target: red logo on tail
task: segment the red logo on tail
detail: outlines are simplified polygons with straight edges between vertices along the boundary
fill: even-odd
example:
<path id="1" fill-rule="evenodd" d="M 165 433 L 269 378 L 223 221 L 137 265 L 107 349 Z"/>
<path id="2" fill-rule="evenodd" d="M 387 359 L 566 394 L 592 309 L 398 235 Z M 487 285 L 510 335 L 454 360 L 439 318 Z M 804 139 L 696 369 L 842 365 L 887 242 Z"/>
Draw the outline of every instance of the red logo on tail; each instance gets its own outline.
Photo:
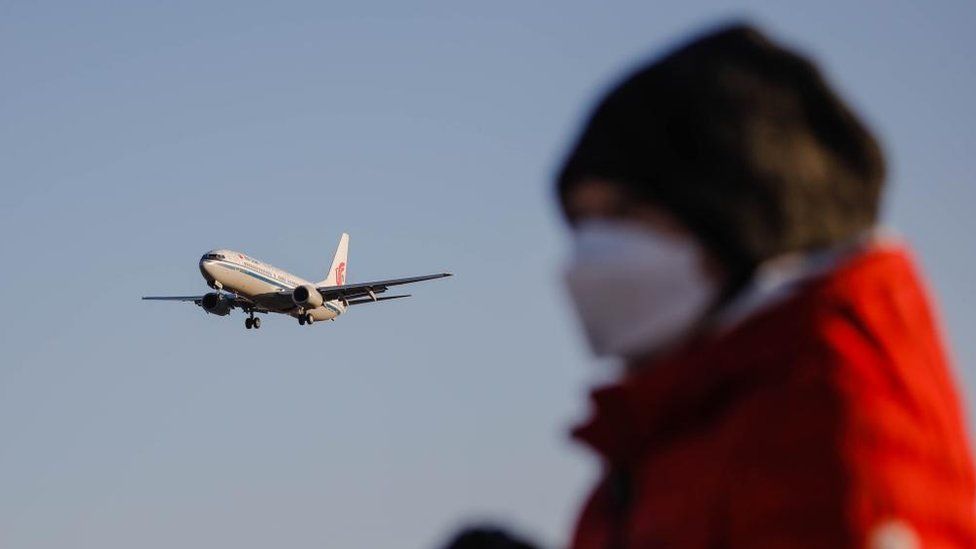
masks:
<path id="1" fill-rule="evenodd" d="M 335 268 L 336 280 L 336 285 L 344 285 L 346 263 L 342 262 Z"/>

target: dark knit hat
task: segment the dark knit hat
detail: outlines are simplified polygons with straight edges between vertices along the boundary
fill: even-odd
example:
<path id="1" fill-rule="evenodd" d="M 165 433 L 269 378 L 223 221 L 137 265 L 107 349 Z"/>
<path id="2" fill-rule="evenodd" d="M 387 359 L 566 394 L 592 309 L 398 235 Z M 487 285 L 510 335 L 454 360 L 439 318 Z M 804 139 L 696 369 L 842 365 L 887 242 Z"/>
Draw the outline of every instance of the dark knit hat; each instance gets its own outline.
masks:
<path id="1" fill-rule="evenodd" d="M 636 71 L 606 95 L 591 117 L 557 178 L 561 197 L 586 176 L 618 182 L 634 200 L 650 202 L 676 215 L 726 266 L 734 277 L 750 271 L 761 261 L 783 253 L 824 247 L 848 239 L 873 225 L 877 219 L 885 169 L 882 151 L 873 136 L 834 92 L 811 61 L 776 44 L 751 26 L 737 25 L 711 32 Z"/>

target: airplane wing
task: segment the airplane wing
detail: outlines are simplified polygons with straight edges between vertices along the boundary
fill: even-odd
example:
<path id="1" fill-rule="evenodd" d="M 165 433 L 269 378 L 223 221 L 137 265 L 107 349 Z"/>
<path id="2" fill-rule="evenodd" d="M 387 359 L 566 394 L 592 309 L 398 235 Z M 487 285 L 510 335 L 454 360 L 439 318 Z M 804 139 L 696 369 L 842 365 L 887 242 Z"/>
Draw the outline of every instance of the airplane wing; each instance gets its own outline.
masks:
<path id="1" fill-rule="evenodd" d="M 372 303 L 376 302 L 383 301 L 406 298 L 411 297 L 408 293 L 403 295 L 399 295 L 379 297 L 374 301 L 374 300 L 368 297 L 351 300 L 346 303 L 349 305 L 355 305 Z"/>
<path id="2" fill-rule="evenodd" d="M 145 296 L 141 298 L 144 300 L 177 301 L 181 301 L 183 302 L 187 301 L 200 302 L 204 296 Z"/>
<path id="3" fill-rule="evenodd" d="M 390 287 L 452 276 L 451 273 L 439 273 L 429 275 L 369 282 L 320 287 L 316 288 L 325 300 L 344 300 L 348 301 L 366 297 L 371 301 L 378 300 L 375 295 L 384 292 Z"/>
<path id="4" fill-rule="evenodd" d="M 263 309 L 269 311 L 284 312 L 295 308 L 296 306 L 293 300 L 291 291 L 283 290 L 279 291 L 251 296 L 254 303 L 255 310 L 259 311 Z"/>
<path id="5" fill-rule="evenodd" d="M 222 293 L 223 297 L 229 300 L 231 307 L 246 309 L 252 308 L 257 312 L 262 312 L 264 308 L 248 299 L 232 293 Z M 203 295 L 196 296 L 145 296 L 141 298 L 144 300 L 170 301 L 185 302 L 192 302 L 200 307 L 205 296 Z"/>

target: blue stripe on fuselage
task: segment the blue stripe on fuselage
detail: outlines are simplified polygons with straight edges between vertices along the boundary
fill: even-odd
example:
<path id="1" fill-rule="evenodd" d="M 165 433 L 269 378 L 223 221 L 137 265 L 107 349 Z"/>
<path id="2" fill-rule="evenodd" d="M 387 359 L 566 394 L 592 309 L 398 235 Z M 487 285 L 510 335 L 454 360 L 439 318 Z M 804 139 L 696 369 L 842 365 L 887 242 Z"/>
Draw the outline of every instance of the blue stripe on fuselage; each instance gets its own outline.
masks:
<path id="1" fill-rule="evenodd" d="M 257 272 L 245 266 L 240 265 L 224 260 L 211 260 L 212 263 L 218 264 L 226 268 L 240 272 L 262 281 L 283 289 L 293 290 L 294 286 L 279 281 Z"/>

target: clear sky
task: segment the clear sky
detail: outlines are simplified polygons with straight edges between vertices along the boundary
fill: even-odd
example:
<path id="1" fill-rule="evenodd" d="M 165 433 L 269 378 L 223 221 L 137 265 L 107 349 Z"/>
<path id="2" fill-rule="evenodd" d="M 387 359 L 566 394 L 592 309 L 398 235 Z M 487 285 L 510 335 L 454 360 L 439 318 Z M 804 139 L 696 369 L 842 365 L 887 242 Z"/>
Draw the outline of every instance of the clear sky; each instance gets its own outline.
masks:
<path id="1" fill-rule="evenodd" d="M 733 17 L 750 19 L 815 56 L 883 140 L 892 167 L 886 220 L 912 240 L 939 295 L 971 417 L 976 399 L 974 155 L 976 148 L 976 9 L 972 2 L 803 2 L 683 2 L 491 2 L 491 8 L 399 2 L 0 2 L 0 348 L 0 545 L 6 548 L 337 547 L 423 548 L 435 545 L 466 520 L 500 519 L 552 545 L 565 541 L 580 499 L 596 473 L 596 462 L 566 440 L 566 428 L 585 413 L 585 389 L 600 373 L 576 335 L 557 275 L 567 238 L 553 204 L 550 177 L 591 102 L 622 71 L 695 29 Z M 208 248 L 234 247 L 307 278 L 321 279 L 341 231 L 351 232 L 350 273 L 352 281 L 451 270 L 456 277 L 415 287 L 415 299 L 356 308 L 338 322 L 301 329 L 291 318 L 267 317 L 260 331 L 244 331 L 241 316 L 213 317 L 190 305 L 140 302 L 140 295 L 204 291 L 196 261 Z"/>

